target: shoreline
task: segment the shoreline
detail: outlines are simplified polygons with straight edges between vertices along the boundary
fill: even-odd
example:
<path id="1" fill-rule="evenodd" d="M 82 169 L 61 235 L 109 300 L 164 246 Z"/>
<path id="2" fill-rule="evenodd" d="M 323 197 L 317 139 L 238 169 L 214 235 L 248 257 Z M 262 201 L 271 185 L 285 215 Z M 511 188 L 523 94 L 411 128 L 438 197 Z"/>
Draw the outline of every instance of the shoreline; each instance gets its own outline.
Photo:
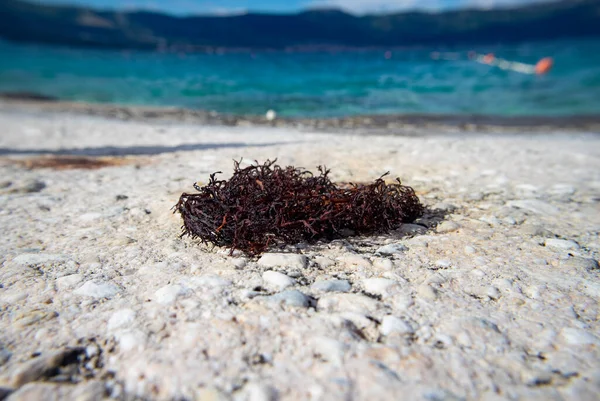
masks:
<path id="1" fill-rule="evenodd" d="M 0 110 L 7 111 L 65 113 L 88 116 L 95 116 L 118 120 L 178 122 L 196 123 L 213 126 L 235 127 L 274 127 L 335 133 L 346 133 L 403 136 L 422 135 L 427 134 L 422 130 L 433 129 L 437 132 L 486 133 L 507 133 L 526 129 L 528 133 L 545 133 L 549 131 L 559 130 L 571 132 L 600 132 L 600 115 L 550 116 L 509 116 L 473 115 L 418 114 L 383 114 L 320 118 L 301 118 L 279 117 L 271 121 L 264 116 L 223 114 L 212 111 L 165 106 L 137 106 L 113 104 L 101 104 L 64 101 L 34 94 L 24 93 L 0 94 Z"/>

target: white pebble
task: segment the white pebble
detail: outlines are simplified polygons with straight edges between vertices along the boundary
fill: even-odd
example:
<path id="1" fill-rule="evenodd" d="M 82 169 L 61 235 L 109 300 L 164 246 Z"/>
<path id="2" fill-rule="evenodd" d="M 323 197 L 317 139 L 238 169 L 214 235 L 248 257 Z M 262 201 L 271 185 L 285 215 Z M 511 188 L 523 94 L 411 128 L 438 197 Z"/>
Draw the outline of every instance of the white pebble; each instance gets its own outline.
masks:
<path id="1" fill-rule="evenodd" d="M 436 232 L 441 233 L 447 233 L 452 232 L 457 230 L 461 227 L 458 223 L 451 221 L 445 221 L 441 223 L 436 227 Z"/>
<path id="2" fill-rule="evenodd" d="M 316 258 L 315 256 L 315 261 L 320 267 L 325 268 L 335 265 L 335 261 L 329 258 L 321 256 L 317 256 Z"/>
<path id="3" fill-rule="evenodd" d="M 345 351 L 345 345 L 341 342 L 331 338 L 320 336 L 313 339 L 313 352 L 321 356 L 325 360 L 329 362 L 339 366 L 343 363 L 343 358 Z"/>
<path id="4" fill-rule="evenodd" d="M 401 335 L 414 333 L 414 329 L 410 325 L 404 321 L 394 316 L 388 315 L 383 318 L 380 328 L 381 333 L 386 336 L 393 334 L 401 334 Z"/>
<path id="5" fill-rule="evenodd" d="M 368 267 L 372 265 L 372 262 L 368 259 L 360 255 L 350 254 L 347 255 L 341 256 L 341 257 L 337 259 L 339 260 L 346 264 L 346 266 L 351 267 L 357 266 L 358 267 Z"/>
<path id="6" fill-rule="evenodd" d="M 407 251 L 408 249 L 405 245 L 401 244 L 390 244 L 381 247 L 377 249 L 376 253 L 383 255 L 390 255 L 399 254 Z"/>
<path id="7" fill-rule="evenodd" d="M 500 292 L 497 288 L 493 286 L 489 286 L 486 290 L 486 295 L 490 298 L 496 300 L 500 298 L 501 296 Z"/>
<path id="8" fill-rule="evenodd" d="M 114 296 L 119 292 L 119 288 L 115 284 L 100 282 L 102 283 L 96 283 L 92 281 L 88 281 L 80 287 L 74 291 L 74 294 L 82 296 L 86 296 L 96 298 L 110 298 Z"/>
<path id="9" fill-rule="evenodd" d="M 108 331 L 112 331 L 116 329 L 124 328 L 128 327 L 132 325 L 135 319 L 136 313 L 131 309 L 122 309 L 113 313 L 108 322 L 107 327 Z"/>
<path id="10" fill-rule="evenodd" d="M 308 258 L 304 255 L 298 254 L 276 253 L 265 253 L 258 261 L 258 265 L 262 267 L 284 267 L 304 269 L 308 264 Z"/>
<path id="11" fill-rule="evenodd" d="M 192 277 L 185 280 L 187 281 L 179 281 L 183 284 L 186 284 L 194 288 L 200 287 L 221 288 L 232 286 L 232 282 L 229 280 L 221 277 L 217 275 L 205 275 L 198 277 Z"/>
<path id="12" fill-rule="evenodd" d="M 352 312 L 365 315 L 369 315 L 379 310 L 382 306 L 380 302 L 366 296 L 358 294 L 329 294 L 320 298 L 317 304 L 317 310 L 331 313 L 334 312 Z"/>
<path id="13" fill-rule="evenodd" d="M 554 206 L 541 200 L 531 199 L 521 200 L 510 201 L 506 203 L 507 206 L 526 210 L 532 212 L 536 214 L 552 216 L 556 215 L 560 213 L 558 209 Z"/>
<path id="14" fill-rule="evenodd" d="M 499 226 L 500 224 L 500 220 L 494 216 L 483 216 L 478 220 L 484 222 L 492 226 Z"/>
<path id="15" fill-rule="evenodd" d="M 555 184 L 549 191 L 551 194 L 560 196 L 564 196 L 573 195 L 576 191 L 576 189 L 572 186 L 565 184 Z"/>
<path id="16" fill-rule="evenodd" d="M 237 269 L 241 269 L 245 267 L 247 264 L 247 260 L 244 258 L 235 258 L 231 260 L 231 262 Z"/>
<path id="17" fill-rule="evenodd" d="M 435 262 L 435 266 L 438 268 L 449 268 L 452 264 L 452 262 L 448 260 L 442 259 L 443 260 L 438 260 Z"/>
<path id="18" fill-rule="evenodd" d="M 295 280 L 294 280 L 286 275 L 279 272 L 273 271 L 267 271 L 262 274 L 263 280 L 271 287 L 276 289 L 280 291 L 295 284 Z"/>
<path id="19" fill-rule="evenodd" d="M 265 384 L 259 383 L 253 383 L 246 385 L 245 390 L 248 396 L 247 399 L 249 401 L 277 401 L 277 392 L 271 387 Z"/>
<path id="20" fill-rule="evenodd" d="M 136 349 L 141 349 L 146 342 L 147 338 L 146 334 L 139 330 L 134 330 L 130 331 L 118 332 L 115 336 L 119 344 L 120 351 L 127 352 Z"/>
<path id="21" fill-rule="evenodd" d="M 176 300 L 178 296 L 184 294 L 184 288 L 180 285 L 166 285 L 161 288 L 155 292 L 155 296 L 154 300 L 158 303 L 164 305 L 172 303 Z"/>
<path id="22" fill-rule="evenodd" d="M 363 281 L 364 288 L 367 293 L 379 295 L 383 296 L 398 292 L 399 287 L 398 282 L 390 279 L 382 278 L 370 278 Z"/>
<path id="23" fill-rule="evenodd" d="M 471 255 L 475 253 L 476 251 L 476 249 L 474 247 L 470 246 L 465 246 L 464 251 L 466 255 Z"/>
<path id="24" fill-rule="evenodd" d="M 545 246 L 548 247 L 557 249 L 568 250 L 575 250 L 579 249 L 579 245 L 575 242 L 571 240 L 553 239 L 546 239 L 544 243 Z"/>
<path id="25" fill-rule="evenodd" d="M 308 297 L 301 292 L 296 290 L 288 290 L 265 298 L 267 301 L 276 303 L 280 304 L 284 304 L 288 306 L 301 307 L 308 307 L 310 303 Z"/>
<path id="26" fill-rule="evenodd" d="M 434 300 L 437 298 L 437 294 L 436 290 L 429 285 L 427 284 L 423 284 L 418 287 L 417 292 L 418 296 L 425 299 L 430 300 Z"/>
<path id="27" fill-rule="evenodd" d="M 379 269 L 386 270 L 388 271 L 393 269 L 394 266 L 392 261 L 390 259 L 382 258 L 375 258 L 373 262 L 373 266 Z"/>
<path id="28" fill-rule="evenodd" d="M 56 279 L 55 282 L 56 287 L 59 291 L 67 289 L 73 287 L 78 284 L 83 280 L 83 275 L 79 274 L 70 274 L 72 275 L 67 275 Z"/>
<path id="29" fill-rule="evenodd" d="M 351 287 L 350 283 L 346 280 L 325 280 L 321 281 L 316 281 L 311 287 L 312 290 L 318 292 L 346 292 L 350 291 Z"/>
<path id="30" fill-rule="evenodd" d="M 566 344 L 573 345 L 593 345 L 591 344 L 600 345 L 600 339 L 594 335 L 586 331 L 581 329 L 571 328 L 563 328 L 561 331 L 561 335 Z"/>

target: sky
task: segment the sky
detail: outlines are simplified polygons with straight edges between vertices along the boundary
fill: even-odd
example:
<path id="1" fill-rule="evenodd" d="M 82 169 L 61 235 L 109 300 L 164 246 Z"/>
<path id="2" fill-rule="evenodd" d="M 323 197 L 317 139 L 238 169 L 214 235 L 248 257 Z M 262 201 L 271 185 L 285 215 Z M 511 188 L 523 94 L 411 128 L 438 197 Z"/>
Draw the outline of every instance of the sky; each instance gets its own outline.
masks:
<path id="1" fill-rule="evenodd" d="M 435 11 L 465 7 L 490 8 L 522 5 L 546 0 L 34 0 L 41 3 L 54 4 L 74 4 L 104 9 L 142 9 L 165 12 L 179 15 L 194 14 L 237 14 L 249 11 L 260 11 L 282 13 L 294 12 L 306 9 L 322 7 L 335 7 L 357 14 L 412 10 L 417 9 Z"/>

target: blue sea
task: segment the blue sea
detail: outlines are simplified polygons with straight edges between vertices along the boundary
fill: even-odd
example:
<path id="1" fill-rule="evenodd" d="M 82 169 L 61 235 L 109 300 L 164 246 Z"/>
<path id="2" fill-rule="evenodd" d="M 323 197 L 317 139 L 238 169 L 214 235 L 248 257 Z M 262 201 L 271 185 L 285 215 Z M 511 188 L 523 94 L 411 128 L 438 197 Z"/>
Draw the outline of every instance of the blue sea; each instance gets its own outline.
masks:
<path id="1" fill-rule="evenodd" d="M 432 114 L 514 116 L 549 116 L 596 115 L 600 113 L 600 39 L 454 48 L 422 48 L 305 52 L 258 52 L 198 54 L 76 49 L 0 42 L 0 92 L 28 91 L 71 101 L 133 105 L 174 106 L 239 115 L 261 115 L 273 108 L 280 116 L 297 117 L 324 117 L 385 114 Z M 507 60 L 533 64 L 543 57 L 552 57 L 556 63 L 550 73 L 541 76 L 521 73 L 475 62 L 467 58 L 468 51 L 488 53 Z"/>

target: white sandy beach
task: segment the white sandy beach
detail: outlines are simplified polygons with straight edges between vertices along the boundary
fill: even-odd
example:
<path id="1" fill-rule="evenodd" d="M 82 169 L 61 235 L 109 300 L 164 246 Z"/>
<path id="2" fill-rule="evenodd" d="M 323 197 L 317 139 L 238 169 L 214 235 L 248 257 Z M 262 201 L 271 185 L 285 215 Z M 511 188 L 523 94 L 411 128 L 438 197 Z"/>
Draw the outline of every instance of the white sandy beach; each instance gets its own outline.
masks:
<path id="1" fill-rule="evenodd" d="M 11 400 L 99 400 L 104 399 L 189 400 L 597 400 L 600 396 L 600 236 L 600 137 L 598 133 L 499 134 L 455 133 L 413 137 L 307 133 L 285 128 L 207 127 L 191 123 L 129 122 L 63 113 L 3 111 L 0 118 L 0 389 Z M 278 163 L 314 169 L 325 164 L 336 181 L 371 181 L 387 171 L 415 189 L 422 201 L 436 212 L 389 235 L 355 238 L 314 245 L 298 245 L 291 256 L 276 254 L 251 259 L 181 237 L 181 218 L 171 210 L 181 194 L 217 170 L 229 177 L 233 159 L 249 162 L 278 158 Z M 36 168 L 50 155 L 64 162 L 65 154 L 104 157 L 112 165 L 95 169 Z"/>

